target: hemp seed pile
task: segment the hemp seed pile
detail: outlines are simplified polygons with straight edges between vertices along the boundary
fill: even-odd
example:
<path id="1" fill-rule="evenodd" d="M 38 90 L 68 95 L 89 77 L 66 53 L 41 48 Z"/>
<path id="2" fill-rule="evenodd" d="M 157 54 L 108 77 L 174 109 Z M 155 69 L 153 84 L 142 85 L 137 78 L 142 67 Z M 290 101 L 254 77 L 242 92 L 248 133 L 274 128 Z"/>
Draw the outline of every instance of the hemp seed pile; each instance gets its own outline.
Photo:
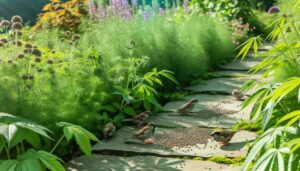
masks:
<path id="1" fill-rule="evenodd" d="M 163 134 L 156 137 L 155 143 L 162 146 L 170 148 L 175 147 L 180 147 L 193 146 L 197 144 L 206 144 L 209 138 L 211 138 L 210 135 L 213 130 L 212 129 L 202 128 L 176 128 L 178 129 L 173 129 Z"/>

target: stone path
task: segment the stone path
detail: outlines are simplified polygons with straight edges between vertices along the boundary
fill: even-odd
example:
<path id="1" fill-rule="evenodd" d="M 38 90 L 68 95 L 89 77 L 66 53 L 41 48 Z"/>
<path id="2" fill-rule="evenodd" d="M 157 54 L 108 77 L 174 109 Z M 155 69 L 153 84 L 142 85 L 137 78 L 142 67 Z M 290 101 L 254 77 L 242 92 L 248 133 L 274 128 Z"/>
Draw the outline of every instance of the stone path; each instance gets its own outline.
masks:
<path id="1" fill-rule="evenodd" d="M 153 137 L 156 144 L 147 144 L 132 138 L 133 133 L 138 129 L 131 126 L 125 126 L 117 131 L 114 137 L 101 143 L 97 144 L 93 147 L 93 155 L 89 157 L 83 156 L 74 159 L 68 163 L 68 170 L 73 171 L 171 171 L 176 170 L 193 171 L 197 170 L 226 171 L 236 171 L 242 168 L 237 165 L 224 164 L 210 161 L 210 157 L 222 156 L 232 158 L 246 156 L 249 148 L 247 144 L 255 139 L 257 135 L 253 132 L 243 130 L 235 134 L 229 145 L 221 147 L 218 143 L 214 142 L 209 136 L 213 129 L 224 128 L 230 128 L 242 120 L 249 120 L 250 108 L 240 111 L 240 107 L 242 103 L 230 95 L 232 90 L 239 87 L 248 80 L 258 80 L 260 75 L 250 75 L 246 72 L 260 61 L 250 55 L 241 63 L 237 61 L 221 66 L 221 70 L 213 73 L 216 77 L 185 88 L 191 95 L 186 96 L 182 101 L 170 102 L 164 106 L 164 112 L 158 113 L 151 116 L 150 122 L 157 124 L 157 130 L 155 136 Z M 198 99 L 199 101 L 189 116 L 173 116 L 174 111 L 190 99 Z M 265 52 L 265 49 L 260 50 Z"/>

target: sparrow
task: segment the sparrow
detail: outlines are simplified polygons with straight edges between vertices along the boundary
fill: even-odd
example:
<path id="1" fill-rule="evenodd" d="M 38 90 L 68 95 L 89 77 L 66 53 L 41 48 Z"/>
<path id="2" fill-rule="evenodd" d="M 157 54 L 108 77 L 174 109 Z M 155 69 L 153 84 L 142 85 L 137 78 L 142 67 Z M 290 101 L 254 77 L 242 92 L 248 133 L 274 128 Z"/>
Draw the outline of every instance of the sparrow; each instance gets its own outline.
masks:
<path id="1" fill-rule="evenodd" d="M 149 119 L 149 118 L 152 113 L 149 111 L 145 111 L 147 112 L 143 112 L 137 115 L 130 119 L 124 119 L 125 122 L 132 122 L 138 125 L 139 127 L 146 123 Z"/>
<path id="2" fill-rule="evenodd" d="M 239 132 L 238 131 L 222 130 L 218 130 L 220 131 L 215 131 L 211 133 L 212 138 L 217 142 L 224 146 L 228 144 L 229 144 L 230 139 L 231 140 L 235 133 Z"/>
<path id="3" fill-rule="evenodd" d="M 194 107 L 195 103 L 199 102 L 197 101 L 199 100 L 193 99 L 189 101 L 181 106 L 180 107 L 176 112 L 179 113 L 186 114 L 192 111 Z"/>
<path id="4" fill-rule="evenodd" d="M 103 133 L 105 139 L 106 139 L 113 136 L 116 130 L 116 126 L 112 123 L 110 122 L 108 123 L 104 126 Z"/>
<path id="5" fill-rule="evenodd" d="M 151 137 L 155 132 L 155 130 L 156 126 L 152 123 L 148 123 L 148 124 L 137 131 L 134 135 L 134 137 L 138 138 L 139 139 L 146 139 Z"/>
<path id="6" fill-rule="evenodd" d="M 236 99 L 240 101 L 244 101 L 248 96 L 244 95 L 241 91 L 237 89 L 233 89 L 231 95 L 232 93 L 232 96 L 236 98 Z"/>
<path id="7" fill-rule="evenodd" d="M 154 144 L 155 142 L 152 138 L 148 138 L 144 140 L 144 143 L 147 144 Z"/>

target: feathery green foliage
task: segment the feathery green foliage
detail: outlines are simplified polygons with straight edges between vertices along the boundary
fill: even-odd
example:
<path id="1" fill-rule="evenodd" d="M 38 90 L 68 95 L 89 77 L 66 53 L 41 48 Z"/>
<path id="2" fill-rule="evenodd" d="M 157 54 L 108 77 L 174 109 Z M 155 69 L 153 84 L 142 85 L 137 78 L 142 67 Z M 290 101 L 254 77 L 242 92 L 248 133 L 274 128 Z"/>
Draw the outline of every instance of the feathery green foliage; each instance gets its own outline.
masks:
<path id="1" fill-rule="evenodd" d="M 150 71 L 154 68 L 161 70 L 167 69 L 175 73 L 176 79 L 182 84 L 187 83 L 193 79 L 194 74 L 201 75 L 222 62 L 230 58 L 233 52 L 233 46 L 231 42 L 230 32 L 226 26 L 213 18 L 201 16 L 191 16 L 187 19 L 178 21 L 173 19 L 173 16 L 154 16 L 146 22 L 142 19 L 127 20 L 123 20 L 111 18 L 95 24 L 87 22 L 81 25 L 84 33 L 78 45 L 79 49 L 89 49 L 89 47 L 93 47 L 99 51 L 103 57 L 103 60 L 110 60 L 115 57 L 124 58 L 130 56 L 130 51 L 126 50 L 132 40 L 136 42 L 135 48 L 132 52 L 133 56 L 145 56 L 149 58 L 149 63 L 143 67 L 144 72 Z"/>

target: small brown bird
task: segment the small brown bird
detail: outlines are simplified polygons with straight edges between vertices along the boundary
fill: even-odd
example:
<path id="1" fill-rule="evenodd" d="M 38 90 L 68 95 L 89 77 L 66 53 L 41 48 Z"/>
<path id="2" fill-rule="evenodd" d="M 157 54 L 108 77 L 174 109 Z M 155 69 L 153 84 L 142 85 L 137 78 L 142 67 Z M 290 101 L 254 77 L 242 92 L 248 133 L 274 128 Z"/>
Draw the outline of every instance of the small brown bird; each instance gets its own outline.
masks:
<path id="1" fill-rule="evenodd" d="M 218 131 L 215 131 L 211 133 L 211 135 L 215 141 L 219 143 L 223 146 L 227 145 L 234 135 L 234 134 L 238 132 L 238 131 L 222 130 Z"/>
<path id="2" fill-rule="evenodd" d="M 152 138 L 148 138 L 144 140 L 144 143 L 147 144 L 154 144 L 155 142 Z"/>
<path id="3" fill-rule="evenodd" d="M 146 139 L 151 137 L 155 132 L 155 130 L 156 126 L 152 123 L 148 123 L 148 124 L 137 131 L 134 135 L 136 137 L 140 139 Z"/>
<path id="4" fill-rule="evenodd" d="M 103 133 L 105 139 L 106 139 L 113 136 L 116 130 L 116 126 L 112 123 L 110 122 L 108 123 L 104 126 Z"/>
<path id="5" fill-rule="evenodd" d="M 240 101 L 244 101 L 248 96 L 244 95 L 241 91 L 237 89 L 233 89 L 231 95 L 232 93 L 232 96 L 236 98 L 236 99 Z"/>
<path id="6" fill-rule="evenodd" d="M 176 112 L 179 113 L 186 114 L 192 111 L 194 107 L 195 103 L 196 103 L 199 101 L 195 99 L 191 99 L 191 100 L 181 106 Z"/>
<path id="7" fill-rule="evenodd" d="M 143 112 L 137 115 L 130 119 L 124 119 L 125 122 L 132 122 L 138 125 L 139 127 L 146 123 L 147 123 L 148 119 L 149 120 L 151 114 L 153 114 L 149 111 L 145 111 L 147 112 Z"/>

